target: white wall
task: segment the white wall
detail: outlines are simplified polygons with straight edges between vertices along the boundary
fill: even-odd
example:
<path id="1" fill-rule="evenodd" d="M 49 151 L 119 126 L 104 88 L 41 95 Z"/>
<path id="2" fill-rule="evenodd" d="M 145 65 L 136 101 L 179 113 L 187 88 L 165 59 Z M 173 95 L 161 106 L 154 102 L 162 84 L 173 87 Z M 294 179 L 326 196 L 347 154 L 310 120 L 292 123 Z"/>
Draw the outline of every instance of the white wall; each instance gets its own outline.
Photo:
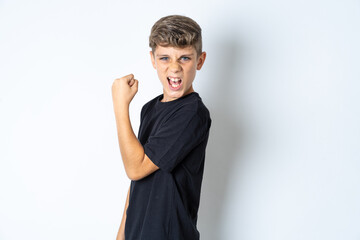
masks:
<path id="1" fill-rule="evenodd" d="M 122 213 L 129 181 L 124 171 L 118 147 L 111 95 L 111 83 L 116 78 L 133 72 L 140 83 L 140 89 L 131 106 L 131 114 L 134 130 L 138 130 L 139 112 L 143 104 L 161 92 L 161 86 L 149 60 L 148 36 L 152 25 L 160 17 L 170 14 L 183 14 L 194 18 L 203 28 L 204 49 L 208 55 L 204 68 L 198 73 L 194 89 L 199 92 L 210 110 L 213 121 L 208 147 L 198 224 L 202 240 L 319 240 L 360 240 L 360 126 L 359 90 L 360 84 L 360 1 L 274 1 L 231 1 L 227 0 L 195 1 L 91 1 L 79 0 L 47 1 L 1 0 L 0 8 L 0 239 L 73 240 L 115 239 Z"/>

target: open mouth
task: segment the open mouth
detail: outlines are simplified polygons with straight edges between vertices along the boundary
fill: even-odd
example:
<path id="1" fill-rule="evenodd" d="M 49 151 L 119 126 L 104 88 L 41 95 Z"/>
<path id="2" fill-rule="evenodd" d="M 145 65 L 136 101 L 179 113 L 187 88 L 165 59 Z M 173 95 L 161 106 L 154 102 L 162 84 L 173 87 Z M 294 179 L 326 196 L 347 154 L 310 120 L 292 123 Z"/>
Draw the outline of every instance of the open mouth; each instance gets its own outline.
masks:
<path id="1" fill-rule="evenodd" d="M 170 89 L 175 90 L 181 89 L 180 88 L 182 84 L 182 82 L 181 78 L 173 77 L 167 77 L 167 79 L 169 83 Z"/>

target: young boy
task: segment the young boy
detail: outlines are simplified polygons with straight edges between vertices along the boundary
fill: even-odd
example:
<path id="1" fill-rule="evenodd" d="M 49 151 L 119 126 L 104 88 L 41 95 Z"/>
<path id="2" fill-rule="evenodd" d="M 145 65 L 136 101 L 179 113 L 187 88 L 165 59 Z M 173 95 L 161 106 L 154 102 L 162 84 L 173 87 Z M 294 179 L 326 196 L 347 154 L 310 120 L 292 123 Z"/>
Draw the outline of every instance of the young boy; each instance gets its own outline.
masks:
<path id="1" fill-rule="evenodd" d="M 198 93 L 195 92 L 192 85 L 197 71 L 203 66 L 206 56 L 202 49 L 201 28 L 196 22 L 186 16 L 172 15 L 159 19 L 152 28 L 149 40 L 151 61 L 163 86 L 163 94 L 156 97 L 144 105 L 141 111 L 141 121 L 137 140 L 132 128 L 129 117 L 129 105 L 138 89 L 138 82 L 132 74 L 115 80 L 112 86 L 112 93 L 120 150 L 126 173 L 131 180 L 122 221 L 118 232 L 117 239 L 136 240 L 194 240 L 199 239 L 199 233 L 197 229 L 197 217 L 204 166 L 205 153 L 211 122 L 209 112 L 203 103 Z"/>

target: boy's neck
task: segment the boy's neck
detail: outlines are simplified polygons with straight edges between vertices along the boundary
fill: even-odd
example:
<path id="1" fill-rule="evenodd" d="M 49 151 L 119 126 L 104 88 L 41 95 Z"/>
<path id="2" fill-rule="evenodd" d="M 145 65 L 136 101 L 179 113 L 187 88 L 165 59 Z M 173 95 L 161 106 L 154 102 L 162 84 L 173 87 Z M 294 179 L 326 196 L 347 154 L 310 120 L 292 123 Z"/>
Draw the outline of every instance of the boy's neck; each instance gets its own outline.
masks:
<path id="1" fill-rule="evenodd" d="M 162 102 L 168 102 L 176 100 L 189 94 L 193 92 L 194 92 L 194 90 L 192 86 L 185 94 L 178 98 L 170 99 L 171 98 L 166 98 L 166 96 L 167 95 L 163 94 L 163 98 L 159 101 Z"/>

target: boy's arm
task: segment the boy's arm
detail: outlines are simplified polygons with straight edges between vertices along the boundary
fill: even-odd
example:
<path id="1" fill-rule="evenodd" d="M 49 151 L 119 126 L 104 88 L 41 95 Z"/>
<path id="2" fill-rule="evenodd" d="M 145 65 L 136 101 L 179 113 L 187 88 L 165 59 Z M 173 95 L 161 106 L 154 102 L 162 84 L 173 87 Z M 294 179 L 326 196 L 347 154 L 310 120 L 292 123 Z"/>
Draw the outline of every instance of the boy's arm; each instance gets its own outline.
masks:
<path id="1" fill-rule="evenodd" d="M 138 89 L 138 81 L 133 78 L 135 77 L 131 74 L 124 77 L 117 79 L 113 82 L 112 89 L 113 104 L 114 108 L 120 150 L 126 173 L 131 180 L 139 180 L 147 176 L 153 172 L 159 169 L 146 155 L 143 147 L 138 140 L 135 135 L 132 128 L 129 115 L 129 106 Z"/>
<path id="2" fill-rule="evenodd" d="M 127 197 L 124 210 L 122 219 L 117 236 L 116 240 L 125 240 L 125 228 L 126 216 L 127 218 L 126 212 L 129 204 L 129 200 L 130 186 L 127 194 Z"/>

